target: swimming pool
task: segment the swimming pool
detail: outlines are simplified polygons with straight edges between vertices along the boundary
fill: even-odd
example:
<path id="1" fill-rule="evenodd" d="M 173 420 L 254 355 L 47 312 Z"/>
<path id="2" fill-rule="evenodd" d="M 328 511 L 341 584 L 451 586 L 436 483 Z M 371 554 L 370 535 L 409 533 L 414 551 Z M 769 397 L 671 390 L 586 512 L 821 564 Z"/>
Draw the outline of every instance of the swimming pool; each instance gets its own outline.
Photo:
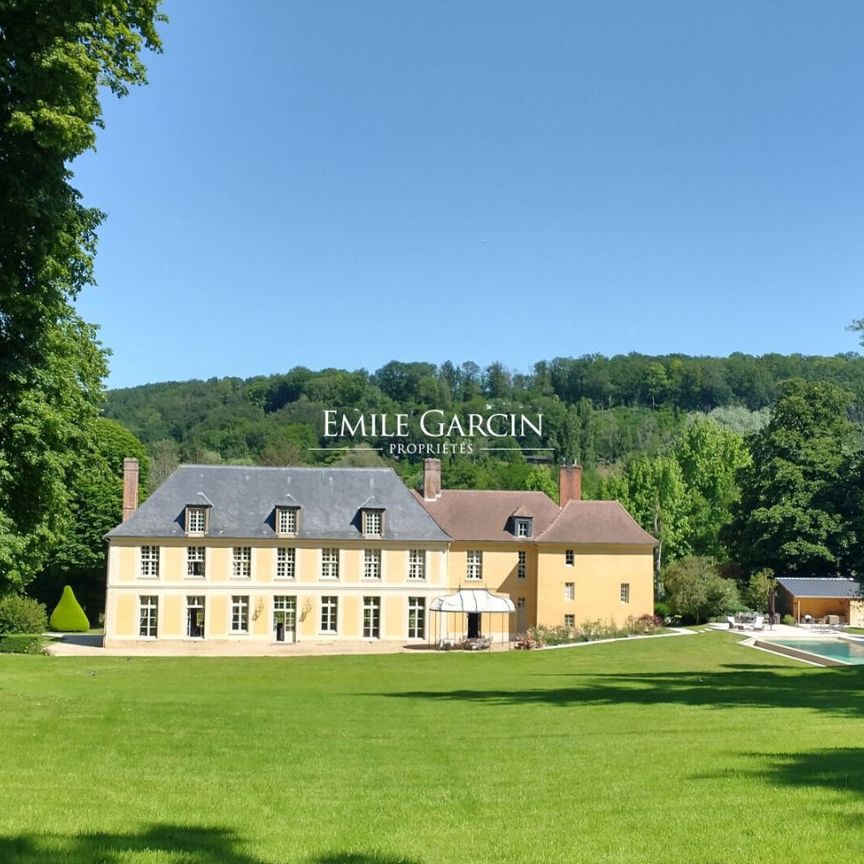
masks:
<path id="1" fill-rule="evenodd" d="M 788 640 L 771 640 L 771 643 L 849 664 L 856 665 L 864 665 L 864 643 L 850 641 L 839 639 L 790 639 Z M 762 644 L 767 646 L 769 644 L 766 639 Z"/>

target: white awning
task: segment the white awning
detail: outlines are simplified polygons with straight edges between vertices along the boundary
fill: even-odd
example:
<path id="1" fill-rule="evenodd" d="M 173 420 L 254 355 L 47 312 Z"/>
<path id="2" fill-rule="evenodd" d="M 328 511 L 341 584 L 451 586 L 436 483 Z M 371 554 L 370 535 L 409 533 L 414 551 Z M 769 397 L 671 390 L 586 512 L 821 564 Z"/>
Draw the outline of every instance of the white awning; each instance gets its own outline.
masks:
<path id="1" fill-rule="evenodd" d="M 515 611 L 515 606 L 509 597 L 497 596 L 484 589 L 461 589 L 455 593 L 438 597 L 433 600 L 430 606 L 430 611 L 445 612 L 511 613 Z"/>

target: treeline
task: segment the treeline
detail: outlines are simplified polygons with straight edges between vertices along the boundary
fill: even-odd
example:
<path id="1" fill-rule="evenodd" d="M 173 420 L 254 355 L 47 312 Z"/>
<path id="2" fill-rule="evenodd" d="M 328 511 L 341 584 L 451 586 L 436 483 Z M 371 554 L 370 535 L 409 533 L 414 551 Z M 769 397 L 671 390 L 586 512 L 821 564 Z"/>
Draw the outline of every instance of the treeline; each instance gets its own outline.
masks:
<path id="1" fill-rule="evenodd" d="M 679 430 L 685 413 L 706 412 L 739 433 L 753 432 L 767 422 L 767 411 L 785 381 L 793 378 L 836 384 L 853 393 L 864 394 L 864 358 L 856 354 L 821 357 L 734 354 L 727 358 L 629 354 L 608 358 L 598 355 L 538 362 L 530 374 L 515 373 L 496 362 L 484 369 L 473 363 L 390 362 L 376 371 L 329 369 L 315 371 L 302 367 L 271 376 L 163 383 L 110 391 L 104 414 L 120 421 L 146 444 L 154 461 L 153 481 L 158 482 L 168 468 L 179 461 L 284 464 L 332 459 L 309 449 L 323 445 L 323 410 L 332 409 L 368 413 L 418 413 L 431 408 L 464 412 L 513 411 L 544 414 L 543 435 L 522 444 L 552 448 L 555 460 L 579 461 L 588 467 L 618 463 L 633 453 L 653 453 L 669 444 Z"/>

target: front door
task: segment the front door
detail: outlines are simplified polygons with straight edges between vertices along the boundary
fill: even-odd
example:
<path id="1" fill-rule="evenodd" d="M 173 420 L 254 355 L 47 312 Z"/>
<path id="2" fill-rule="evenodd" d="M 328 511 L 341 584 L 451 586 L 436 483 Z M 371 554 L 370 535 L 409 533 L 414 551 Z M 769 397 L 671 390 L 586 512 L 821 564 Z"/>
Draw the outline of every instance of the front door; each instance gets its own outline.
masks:
<path id="1" fill-rule="evenodd" d="M 467 625 L 467 637 L 470 639 L 475 639 L 480 637 L 481 633 L 481 613 L 467 613 L 468 622 Z"/>
<path id="2" fill-rule="evenodd" d="M 296 596 L 274 596 L 273 620 L 274 640 L 278 642 L 294 642 L 296 626 Z"/>

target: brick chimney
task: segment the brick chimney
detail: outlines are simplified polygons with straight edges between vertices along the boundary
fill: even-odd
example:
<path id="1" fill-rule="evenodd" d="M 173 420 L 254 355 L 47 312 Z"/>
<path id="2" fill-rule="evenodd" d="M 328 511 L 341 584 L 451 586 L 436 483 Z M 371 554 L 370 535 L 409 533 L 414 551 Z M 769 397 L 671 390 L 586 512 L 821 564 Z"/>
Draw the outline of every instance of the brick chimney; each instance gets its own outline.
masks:
<path id="1" fill-rule="evenodd" d="M 569 501 L 573 500 L 577 501 L 581 500 L 582 468 L 580 465 L 561 465 L 559 475 L 559 506 L 564 507 Z"/>
<path id="2" fill-rule="evenodd" d="M 123 512 L 122 521 L 124 522 L 136 511 L 138 504 L 139 463 L 136 458 L 125 458 L 123 462 Z"/>
<path id="3" fill-rule="evenodd" d="M 423 494 L 424 500 L 432 501 L 441 496 L 441 463 L 440 459 L 428 458 L 424 462 L 424 473 Z"/>

